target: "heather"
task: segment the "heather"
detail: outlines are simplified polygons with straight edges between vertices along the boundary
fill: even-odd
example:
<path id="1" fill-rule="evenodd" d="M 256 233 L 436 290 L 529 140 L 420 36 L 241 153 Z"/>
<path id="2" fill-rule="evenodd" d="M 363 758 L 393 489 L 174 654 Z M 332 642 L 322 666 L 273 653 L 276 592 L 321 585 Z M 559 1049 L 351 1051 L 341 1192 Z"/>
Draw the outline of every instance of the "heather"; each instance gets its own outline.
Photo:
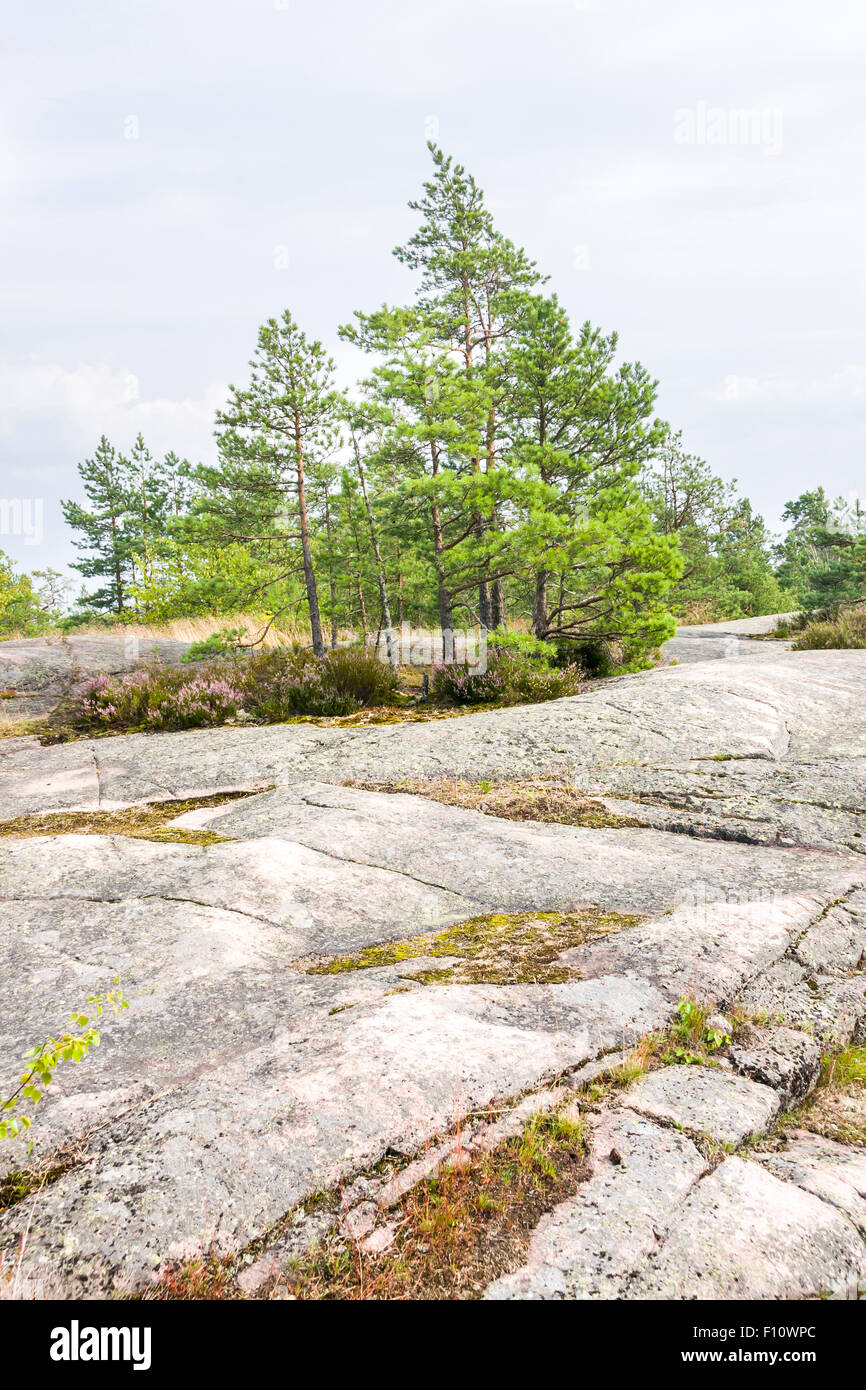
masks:
<path id="1" fill-rule="evenodd" d="M 866 649 L 866 607 L 861 606 L 821 616 L 809 615 L 793 643 L 793 650 L 838 649 Z"/>
<path id="2" fill-rule="evenodd" d="M 237 659 L 201 662 L 192 670 L 154 666 L 119 675 L 100 675 L 87 682 L 78 692 L 73 704 L 72 723 L 82 731 L 105 729 L 183 729 L 220 725 L 231 719 L 277 722 L 300 716 L 337 716 L 350 714 L 363 707 L 392 704 L 399 688 L 395 672 L 372 655 L 354 648 L 331 651 L 319 659 L 308 649 L 295 647 L 265 651 Z"/>
<path id="3" fill-rule="evenodd" d="M 519 647 L 490 646 L 485 670 L 476 670 L 465 664 L 439 665 L 434 669 L 432 687 L 435 696 L 464 706 L 497 702 L 505 704 L 541 702 L 579 693 L 583 674 L 575 662 L 558 668 L 549 665 L 543 654 L 531 655 Z"/>

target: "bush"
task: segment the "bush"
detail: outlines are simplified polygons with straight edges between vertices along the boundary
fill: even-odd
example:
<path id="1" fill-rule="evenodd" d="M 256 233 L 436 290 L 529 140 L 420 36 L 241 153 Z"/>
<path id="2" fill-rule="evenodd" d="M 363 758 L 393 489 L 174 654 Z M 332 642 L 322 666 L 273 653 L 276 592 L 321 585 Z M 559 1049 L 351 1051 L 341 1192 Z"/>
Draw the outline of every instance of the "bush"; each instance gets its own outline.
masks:
<path id="1" fill-rule="evenodd" d="M 97 676 L 79 690 L 73 709 L 73 722 L 79 729 L 183 729 L 221 724 L 241 711 L 263 722 L 276 722 L 297 716 L 330 716 L 350 714 L 364 706 L 392 703 L 397 692 L 397 675 L 391 668 L 360 649 L 352 648 L 329 652 L 320 660 L 308 648 L 275 648 L 232 663 L 213 661 L 193 671 L 160 667 L 143 668 L 121 676 Z"/>
<path id="2" fill-rule="evenodd" d="M 60 631 L 66 634 L 74 634 L 79 628 L 102 628 L 111 631 L 117 624 L 116 615 L 97 610 L 80 609 L 60 619 L 57 625 Z"/>
<path id="3" fill-rule="evenodd" d="M 808 618 L 793 645 L 793 650 L 840 649 L 866 649 L 866 606 L 852 609 L 843 610 L 834 615 L 826 615 Z"/>
<path id="4" fill-rule="evenodd" d="M 458 704 L 472 705 L 486 703 L 504 698 L 506 692 L 504 679 L 489 666 L 485 672 L 473 671 L 465 664 L 453 663 L 434 667 L 432 689 L 435 696 L 441 699 L 449 699 Z"/>
<path id="5" fill-rule="evenodd" d="M 319 659 L 308 649 L 294 647 L 260 653 L 250 659 L 244 670 L 245 706 L 251 714 L 272 722 L 298 715 L 319 716 L 347 715 L 362 707 L 392 703 L 398 689 L 398 677 L 391 667 L 359 648 L 335 649 Z"/>
<path id="6" fill-rule="evenodd" d="M 193 676 L 181 671 L 157 667 L 133 671 L 122 676 L 96 676 L 79 691 L 74 708 L 73 721 L 79 727 L 142 728 L 181 729 L 220 724 L 237 712 L 242 700 L 242 691 L 218 668 Z"/>
<path id="7" fill-rule="evenodd" d="M 207 638 L 192 643 L 187 651 L 181 658 L 182 663 L 190 663 L 217 657 L 229 657 L 238 653 L 246 636 L 244 628 L 224 628 L 210 634 Z"/>
<path id="8" fill-rule="evenodd" d="M 360 647 L 337 648 L 325 655 L 324 661 L 331 679 L 339 691 L 352 697 L 358 706 L 368 706 L 391 703 L 399 688 L 399 678 L 394 668 Z"/>
<path id="9" fill-rule="evenodd" d="M 540 657 L 521 654 L 519 649 L 506 650 L 498 645 L 489 650 L 486 672 L 474 671 L 465 665 L 438 666 L 434 669 L 433 693 L 441 698 L 448 698 L 459 704 L 476 704 L 500 701 L 504 703 L 541 702 L 579 693 L 582 676 L 580 668 L 574 662 L 558 669 L 540 663 Z"/>
<path id="10" fill-rule="evenodd" d="M 333 716 L 351 714 L 357 707 L 355 700 L 336 686 L 326 666 L 327 657 L 320 660 L 298 649 L 275 650 L 252 657 L 245 672 L 245 707 L 254 717 L 267 722 L 278 722 L 296 716 Z"/>
<path id="11" fill-rule="evenodd" d="M 543 641 L 531 633 L 517 632 L 497 627 L 488 633 L 488 650 L 492 649 L 524 658 L 534 664 L 549 666 L 556 662 L 557 648 L 553 642 Z"/>

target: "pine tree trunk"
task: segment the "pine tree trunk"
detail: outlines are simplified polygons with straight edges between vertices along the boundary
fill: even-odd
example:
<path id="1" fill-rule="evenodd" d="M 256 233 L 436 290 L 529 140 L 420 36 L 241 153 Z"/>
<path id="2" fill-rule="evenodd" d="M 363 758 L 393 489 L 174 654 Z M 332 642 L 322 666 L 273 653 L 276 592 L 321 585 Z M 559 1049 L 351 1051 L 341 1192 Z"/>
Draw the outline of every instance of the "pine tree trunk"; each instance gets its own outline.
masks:
<path id="1" fill-rule="evenodd" d="M 488 630 L 494 626 L 493 621 L 493 610 L 491 600 L 490 587 L 486 580 L 482 580 L 479 584 L 479 620 L 482 627 Z"/>
<path id="2" fill-rule="evenodd" d="M 323 657 L 325 652 L 314 567 L 313 567 L 306 502 L 304 462 L 299 415 L 295 414 L 295 457 L 297 473 L 297 486 L 304 575 L 310 622 L 313 651 L 316 656 Z"/>
<path id="3" fill-rule="evenodd" d="M 440 625 L 442 631 L 443 653 L 443 664 L 451 664 L 454 659 L 454 645 L 453 612 L 450 592 L 440 580 L 438 586 L 438 602 Z"/>
<path id="4" fill-rule="evenodd" d="M 112 541 L 118 613 L 123 613 L 124 609 L 122 576 L 118 543 L 117 538 L 117 519 L 112 512 L 111 520 L 112 534 Z"/>
<path id="5" fill-rule="evenodd" d="M 546 637 L 548 624 L 547 613 L 547 588 L 549 571 L 542 568 L 536 571 L 535 593 L 534 597 L 532 629 L 535 636 L 542 640 Z"/>
<path id="6" fill-rule="evenodd" d="M 501 628 L 505 626 L 505 603 L 504 586 L 502 580 L 496 580 L 492 587 L 492 606 L 493 626 L 496 628 Z"/>
<path id="7" fill-rule="evenodd" d="M 397 588 L 398 624 L 402 627 L 404 620 L 404 605 L 403 576 L 401 566 L 401 551 L 398 544 L 396 550 L 397 574 Z"/>
<path id="8" fill-rule="evenodd" d="M 388 661 L 391 666 L 397 666 L 394 644 L 391 614 L 384 568 L 374 519 L 368 495 L 364 471 L 357 443 L 353 434 L 353 444 L 362 493 L 370 531 L 377 572 L 381 612 L 381 629 L 384 629 Z"/>
<path id="9" fill-rule="evenodd" d="M 360 610 L 360 615 L 362 630 L 362 644 L 366 654 L 368 632 L 368 624 L 366 608 L 361 580 L 360 571 L 356 574 L 356 584 Z"/>
<path id="10" fill-rule="evenodd" d="M 332 650 L 337 648 L 338 634 L 336 608 L 336 588 L 334 566 L 331 517 L 328 492 L 326 487 L 325 494 L 325 515 L 328 544 L 328 563 L 330 598 L 330 644 Z"/>
<path id="11" fill-rule="evenodd" d="M 434 566 L 437 577 L 439 617 L 443 638 L 443 662 L 448 665 L 453 661 L 454 651 L 452 602 L 450 592 L 445 583 L 445 572 L 442 560 L 443 542 L 441 520 L 437 504 L 431 503 L 431 518 L 434 548 Z"/>

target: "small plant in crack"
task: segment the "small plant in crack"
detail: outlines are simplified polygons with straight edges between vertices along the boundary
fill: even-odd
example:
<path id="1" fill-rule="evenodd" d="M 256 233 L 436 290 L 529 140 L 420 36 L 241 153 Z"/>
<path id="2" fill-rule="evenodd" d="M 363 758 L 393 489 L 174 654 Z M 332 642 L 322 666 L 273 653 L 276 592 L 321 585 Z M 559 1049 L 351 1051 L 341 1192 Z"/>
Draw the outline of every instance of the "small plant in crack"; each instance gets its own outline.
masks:
<path id="1" fill-rule="evenodd" d="M 105 993 L 88 997 L 89 1014 L 77 1011 L 70 1016 L 70 1023 L 74 1025 L 74 1030 L 67 1030 L 59 1038 L 49 1037 L 41 1044 L 30 1049 L 23 1056 L 24 1069 L 18 1087 L 8 1097 L 0 1099 L 0 1139 L 13 1138 L 23 1130 L 29 1130 L 32 1116 L 22 1112 L 24 1103 L 36 1106 L 53 1080 L 56 1069 L 63 1061 L 80 1062 L 100 1041 L 100 1033 L 93 1020 L 103 1014 L 107 1006 L 117 1013 L 130 1007 L 121 989 L 117 988 Z M 111 984 L 119 986 L 119 980 L 115 978 Z"/>
<path id="2" fill-rule="evenodd" d="M 671 1030 L 673 1044 L 666 1058 L 672 1062 L 686 1064 L 709 1064 L 713 1054 L 731 1043 L 730 1024 L 719 1015 L 711 1015 L 708 1008 L 692 997 L 682 997 L 675 1008 L 676 1018 Z"/>

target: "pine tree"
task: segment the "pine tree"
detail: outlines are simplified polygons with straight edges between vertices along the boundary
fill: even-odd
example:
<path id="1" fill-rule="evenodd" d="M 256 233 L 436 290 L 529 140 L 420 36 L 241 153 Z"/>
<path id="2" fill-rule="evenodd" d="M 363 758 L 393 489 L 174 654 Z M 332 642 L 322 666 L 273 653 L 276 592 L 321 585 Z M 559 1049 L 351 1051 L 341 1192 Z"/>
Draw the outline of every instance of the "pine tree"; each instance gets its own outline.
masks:
<path id="1" fill-rule="evenodd" d="M 246 538 L 250 526 L 259 528 L 255 540 L 279 539 L 300 543 L 302 570 L 314 652 L 323 656 L 324 644 L 313 555 L 308 502 L 308 477 L 324 464 L 336 447 L 340 402 L 333 385 L 333 364 L 320 342 L 308 339 L 287 310 L 280 320 L 270 319 L 259 331 L 257 348 L 251 362 L 250 384 L 244 389 L 232 387 L 229 404 L 218 416 L 221 468 L 200 470 L 198 475 L 204 483 L 223 494 L 235 494 L 232 506 L 239 532 L 234 539 Z M 285 573 L 291 572 L 293 551 L 289 551 Z"/>
<path id="2" fill-rule="evenodd" d="M 459 359 L 467 392 L 475 396 L 474 409 L 468 415 L 471 432 L 464 444 L 474 473 L 490 473 L 500 464 L 500 410 L 508 389 L 504 361 L 505 350 L 520 321 L 528 293 L 540 280 L 537 269 L 524 252 L 496 230 L 480 189 L 474 178 L 430 141 L 434 169 L 433 178 L 425 183 L 423 197 L 409 204 L 422 218 L 421 226 L 395 254 L 408 267 L 421 273 L 418 307 L 435 344 Z M 490 566 L 482 562 L 479 584 L 479 616 L 483 627 L 500 626 L 504 620 L 502 577 L 493 576 Z M 502 503 L 479 488 L 475 531 L 480 543 L 487 531 L 501 528 L 500 505 L 507 505 L 507 491 Z"/>
<path id="3" fill-rule="evenodd" d="M 528 474 L 536 471 L 550 498 L 543 521 L 546 542 L 543 561 L 535 570 L 532 600 L 533 630 L 538 637 L 577 645 L 589 637 L 615 638 L 632 645 L 656 645 L 670 629 L 663 599 L 679 568 L 676 542 L 657 535 L 638 477 L 661 437 L 661 426 L 654 418 L 655 384 L 639 364 L 614 365 L 618 340 L 586 323 L 573 341 L 567 317 L 555 298 L 535 297 L 528 307 L 511 354 L 510 367 L 514 382 L 510 427 L 514 457 Z"/>
<path id="4" fill-rule="evenodd" d="M 72 542 L 79 551 L 91 552 L 72 565 L 86 578 L 107 579 L 106 585 L 88 596 L 88 603 L 96 609 L 108 609 L 120 614 L 125 611 L 126 587 L 132 576 L 133 565 L 132 556 L 135 537 L 130 530 L 130 473 L 128 461 L 122 457 L 103 434 L 92 458 L 79 463 L 78 472 L 91 505 L 89 509 L 72 500 L 62 501 L 61 506 L 65 520 L 80 536 Z"/>

